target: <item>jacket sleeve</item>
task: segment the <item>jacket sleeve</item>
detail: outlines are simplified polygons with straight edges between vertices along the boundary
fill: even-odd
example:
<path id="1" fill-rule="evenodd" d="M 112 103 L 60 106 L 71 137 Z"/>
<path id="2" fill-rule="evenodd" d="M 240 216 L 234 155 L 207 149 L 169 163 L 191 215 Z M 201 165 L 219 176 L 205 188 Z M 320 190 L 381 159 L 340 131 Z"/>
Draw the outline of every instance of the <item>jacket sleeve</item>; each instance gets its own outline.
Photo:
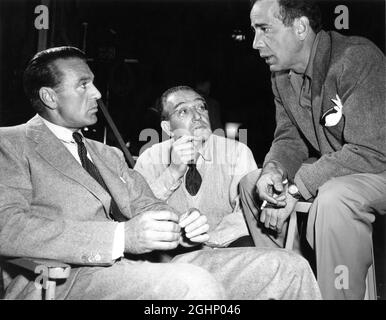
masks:
<path id="1" fill-rule="evenodd" d="M 29 168 L 28 158 L 20 148 L 6 139 L 0 138 L 0 255 L 12 257 L 26 257 L 56 259 L 67 263 L 97 265 L 113 264 L 112 257 L 113 236 L 117 226 L 117 222 L 103 221 L 83 221 L 66 219 L 64 214 L 59 215 L 53 212 L 51 216 L 42 216 L 37 206 L 33 205 L 34 190 Z"/>
<path id="2" fill-rule="evenodd" d="M 341 63 L 341 68 L 336 80 L 338 89 L 337 93 L 343 104 L 343 113 L 344 121 L 343 138 L 345 142 L 341 149 L 331 153 L 325 154 L 317 161 L 310 165 L 302 166 L 296 174 L 295 181 L 304 186 L 311 194 L 315 196 L 319 187 L 331 178 L 356 173 L 378 173 L 386 170 L 386 118 L 385 95 L 385 61 L 384 56 L 378 49 L 368 45 L 357 45 L 346 50 Z"/>
<path id="3" fill-rule="evenodd" d="M 284 107 L 278 92 L 274 75 L 272 77 L 272 88 L 274 96 L 274 100 L 276 109 L 276 127 L 272 144 L 270 149 L 264 160 L 264 165 L 268 162 L 274 161 L 279 163 L 283 169 L 287 172 L 289 178 L 293 178 L 301 165 L 308 157 L 308 150 L 307 146 L 301 137 L 296 125 L 290 119 Z"/>
<path id="4" fill-rule="evenodd" d="M 136 164 L 134 169 L 142 175 L 148 183 L 150 187 L 154 194 L 158 199 L 166 201 L 181 184 L 182 178 L 176 180 L 171 173 L 170 167 L 166 166 L 162 163 L 161 158 L 156 153 L 154 158 L 153 155 L 154 151 L 151 147 L 142 153 L 137 160 Z"/>

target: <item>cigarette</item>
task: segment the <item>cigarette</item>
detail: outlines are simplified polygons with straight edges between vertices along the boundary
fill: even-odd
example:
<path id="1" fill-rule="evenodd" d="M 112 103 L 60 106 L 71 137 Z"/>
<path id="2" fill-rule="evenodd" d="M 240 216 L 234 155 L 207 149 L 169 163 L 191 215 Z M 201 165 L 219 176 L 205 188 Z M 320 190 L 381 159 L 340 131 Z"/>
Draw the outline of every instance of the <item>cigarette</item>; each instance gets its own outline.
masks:
<path id="1" fill-rule="evenodd" d="M 266 200 L 264 200 L 260 208 L 260 210 L 263 210 L 266 206 L 268 203 Z M 286 179 L 282 181 L 283 184 L 287 184 L 288 183 L 288 179 Z"/>

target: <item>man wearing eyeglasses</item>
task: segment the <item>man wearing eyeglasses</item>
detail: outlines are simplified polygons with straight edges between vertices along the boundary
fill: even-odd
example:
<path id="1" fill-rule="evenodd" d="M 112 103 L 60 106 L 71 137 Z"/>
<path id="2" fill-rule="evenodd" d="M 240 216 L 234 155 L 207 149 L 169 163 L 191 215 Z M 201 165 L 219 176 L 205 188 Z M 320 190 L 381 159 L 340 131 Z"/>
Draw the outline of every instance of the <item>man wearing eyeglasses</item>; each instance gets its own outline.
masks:
<path id="1" fill-rule="evenodd" d="M 210 125 L 205 99 L 191 88 L 187 86 L 172 87 L 164 93 L 160 100 L 161 127 L 172 139 L 152 146 L 140 155 L 135 167 L 146 179 L 154 193 L 159 199 L 164 200 L 179 212 L 187 212 L 192 208 L 196 208 L 208 219 L 209 229 L 209 240 L 205 244 L 212 247 L 220 247 L 244 245 L 252 246 L 253 242 L 249 237 L 249 233 L 242 213 L 238 204 L 238 183 L 243 176 L 257 168 L 251 151 L 245 144 L 213 134 Z"/>

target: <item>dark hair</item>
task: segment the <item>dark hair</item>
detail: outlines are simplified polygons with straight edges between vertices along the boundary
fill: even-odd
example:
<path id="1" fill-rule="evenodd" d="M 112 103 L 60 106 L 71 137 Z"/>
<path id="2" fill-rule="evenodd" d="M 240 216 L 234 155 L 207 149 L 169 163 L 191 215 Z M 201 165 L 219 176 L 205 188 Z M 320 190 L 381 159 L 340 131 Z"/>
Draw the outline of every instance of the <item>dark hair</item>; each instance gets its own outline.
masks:
<path id="1" fill-rule="evenodd" d="M 23 84 L 25 93 L 32 105 L 39 114 L 45 110 L 45 105 L 41 100 L 39 94 L 40 87 L 47 87 L 54 88 L 60 85 L 62 76 L 61 72 L 57 67 L 54 62 L 59 59 L 63 59 L 78 58 L 86 61 L 86 56 L 82 51 L 74 47 L 65 46 L 61 47 L 58 47 L 47 49 L 36 54 L 28 63 L 23 75 Z"/>
<path id="2" fill-rule="evenodd" d="M 195 92 L 198 94 L 194 89 L 189 86 L 185 85 L 180 85 L 182 86 L 177 86 L 167 89 L 161 96 L 156 106 L 161 118 L 161 122 L 163 120 L 168 120 L 169 118 L 169 114 L 165 111 L 166 101 L 169 96 L 170 95 L 176 92 L 181 91 L 190 91 Z"/>
<path id="3" fill-rule="evenodd" d="M 314 32 L 317 33 L 322 29 L 321 13 L 320 9 L 315 0 L 277 0 L 280 10 L 278 18 L 282 21 L 285 26 L 291 26 L 293 23 L 295 18 L 300 18 L 298 17 L 304 16 L 308 18 L 311 27 Z M 251 0 L 251 8 L 257 2 L 262 0 Z"/>

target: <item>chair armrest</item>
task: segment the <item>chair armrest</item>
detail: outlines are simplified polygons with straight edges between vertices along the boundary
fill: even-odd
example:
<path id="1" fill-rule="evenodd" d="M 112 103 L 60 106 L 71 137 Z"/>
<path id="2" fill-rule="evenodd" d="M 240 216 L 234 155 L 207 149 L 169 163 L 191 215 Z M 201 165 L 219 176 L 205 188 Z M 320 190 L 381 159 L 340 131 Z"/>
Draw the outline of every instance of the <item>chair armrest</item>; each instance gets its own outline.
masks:
<path id="1" fill-rule="evenodd" d="M 37 274 L 40 274 L 42 270 L 42 266 L 44 268 L 49 272 L 45 275 L 50 279 L 67 279 L 70 274 L 71 266 L 67 264 L 63 263 L 59 261 L 47 259 L 22 258 L 17 258 L 15 259 L 8 259 L 6 262 L 23 268 L 31 271 Z"/>

